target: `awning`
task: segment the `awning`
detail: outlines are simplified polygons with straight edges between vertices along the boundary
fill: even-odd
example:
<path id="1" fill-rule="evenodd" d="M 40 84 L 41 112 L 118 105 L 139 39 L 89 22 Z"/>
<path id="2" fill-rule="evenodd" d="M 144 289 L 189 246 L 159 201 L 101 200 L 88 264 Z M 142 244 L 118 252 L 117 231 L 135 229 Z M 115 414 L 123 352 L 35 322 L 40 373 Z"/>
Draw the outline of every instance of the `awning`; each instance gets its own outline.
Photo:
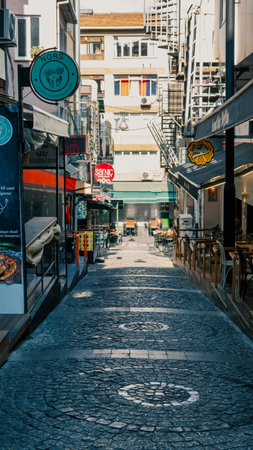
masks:
<path id="1" fill-rule="evenodd" d="M 168 176 L 169 176 L 170 181 L 178 187 L 183 187 L 190 195 L 196 199 L 198 198 L 198 190 L 211 186 L 217 183 L 218 178 L 220 183 L 223 181 L 225 172 L 225 149 L 220 149 L 215 151 L 213 160 L 205 166 L 198 166 L 190 162 L 170 169 Z M 234 174 L 237 176 L 248 171 L 253 171 L 253 144 L 247 143 L 243 143 L 235 146 L 235 163 L 234 168 L 237 169 L 241 168 L 243 169 Z"/>
<path id="2" fill-rule="evenodd" d="M 161 192 L 129 191 L 113 191 L 112 193 L 111 191 L 111 196 L 112 200 L 123 200 L 124 203 L 147 203 L 164 202 L 168 202 L 173 201 L 173 193 L 165 192 Z"/>
<path id="3" fill-rule="evenodd" d="M 58 0 L 59 5 L 62 9 L 65 16 L 67 22 L 69 23 L 76 24 L 78 23 L 77 18 L 73 4 L 73 0 L 66 0 L 63 2 L 60 0 Z"/>
<path id="4" fill-rule="evenodd" d="M 205 117 L 194 125 L 194 139 L 199 140 L 219 133 L 247 121 L 253 117 L 253 111 L 252 107 L 253 101 L 253 80 L 248 83 L 234 95 L 221 106 L 205 116 Z"/>
<path id="5" fill-rule="evenodd" d="M 65 137 L 69 136 L 68 130 L 68 126 L 69 126 L 68 122 L 53 115 L 32 105 L 27 105 L 27 109 L 24 110 L 24 117 L 27 121 L 32 122 L 32 129 L 40 132 L 52 134 L 61 137 Z"/>

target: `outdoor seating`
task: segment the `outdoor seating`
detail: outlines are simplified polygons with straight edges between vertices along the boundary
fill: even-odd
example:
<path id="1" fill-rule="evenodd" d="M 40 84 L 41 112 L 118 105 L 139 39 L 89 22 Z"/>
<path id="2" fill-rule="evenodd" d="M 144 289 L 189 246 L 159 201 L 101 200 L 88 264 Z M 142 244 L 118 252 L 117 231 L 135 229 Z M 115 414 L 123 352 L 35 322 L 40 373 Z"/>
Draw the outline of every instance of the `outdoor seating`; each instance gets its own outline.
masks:
<path id="1" fill-rule="evenodd" d="M 240 295 L 245 301 L 246 292 L 249 284 L 252 279 L 253 281 L 253 263 L 245 256 L 243 250 L 238 246 L 240 245 L 236 245 L 236 249 L 239 255 L 241 274 L 241 282 L 240 291 Z"/>
<path id="2" fill-rule="evenodd" d="M 218 246 L 221 260 L 222 273 L 221 278 L 221 284 L 223 288 L 225 286 L 228 275 L 232 270 L 233 265 L 233 261 L 231 259 L 227 259 L 226 253 L 224 248 L 220 241 L 216 240 Z"/>

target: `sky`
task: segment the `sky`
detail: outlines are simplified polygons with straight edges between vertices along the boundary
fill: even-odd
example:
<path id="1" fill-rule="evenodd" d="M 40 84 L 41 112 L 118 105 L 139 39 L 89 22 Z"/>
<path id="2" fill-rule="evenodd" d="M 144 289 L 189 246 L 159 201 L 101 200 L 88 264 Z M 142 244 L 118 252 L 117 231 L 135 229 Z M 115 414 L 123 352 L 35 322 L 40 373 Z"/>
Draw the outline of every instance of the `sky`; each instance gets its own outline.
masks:
<path id="1" fill-rule="evenodd" d="M 144 0 L 81 0 L 80 3 L 82 9 L 93 9 L 93 13 L 99 13 L 120 12 L 143 12 L 144 6 Z"/>

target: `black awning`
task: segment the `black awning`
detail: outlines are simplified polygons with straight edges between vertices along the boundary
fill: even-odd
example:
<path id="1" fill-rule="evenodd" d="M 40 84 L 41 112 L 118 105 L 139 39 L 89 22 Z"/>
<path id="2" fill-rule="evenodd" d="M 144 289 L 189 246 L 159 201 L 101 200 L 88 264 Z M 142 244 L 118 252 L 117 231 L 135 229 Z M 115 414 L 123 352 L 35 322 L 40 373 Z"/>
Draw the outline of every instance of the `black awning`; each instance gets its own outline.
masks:
<path id="1" fill-rule="evenodd" d="M 205 166 L 198 166 L 190 162 L 170 169 L 169 174 L 169 179 L 174 182 L 176 176 L 177 183 L 190 193 L 196 200 L 198 196 L 198 190 L 216 183 L 218 178 L 224 176 L 225 172 L 225 149 L 220 149 L 215 151 L 213 160 Z M 253 144 L 249 143 L 243 143 L 235 146 L 235 169 L 248 164 L 253 163 Z M 253 165 L 250 169 L 253 170 Z"/>
<path id="2" fill-rule="evenodd" d="M 198 140 L 212 136 L 217 134 L 242 123 L 245 122 L 253 117 L 253 111 L 252 107 L 253 101 L 253 80 L 252 80 L 241 89 L 221 106 L 217 108 L 194 125 L 194 139 Z"/>

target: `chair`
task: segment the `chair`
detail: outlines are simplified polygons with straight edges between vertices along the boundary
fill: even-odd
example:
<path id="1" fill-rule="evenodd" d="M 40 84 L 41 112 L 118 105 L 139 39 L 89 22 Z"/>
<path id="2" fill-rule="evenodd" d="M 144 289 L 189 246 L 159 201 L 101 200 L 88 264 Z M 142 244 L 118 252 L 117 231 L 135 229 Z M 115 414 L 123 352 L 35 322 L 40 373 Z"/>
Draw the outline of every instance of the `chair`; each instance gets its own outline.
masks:
<path id="1" fill-rule="evenodd" d="M 222 271 L 221 283 L 222 287 L 224 287 L 229 273 L 232 269 L 233 265 L 233 261 L 232 260 L 228 260 L 226 257 L 225 249 L 224 248 L 220 241 L 216 240 L 219 250 L 221 259 Z"/>
<path id="2" fill-rule="evenodd" d="M 246 293 L 249 282 L 252 280 L 253 276 L 253 264 L 250 260 L 246 258 L 241 248 L 237 245 L 236 244 L 236 248 L 238 252 L 240 261 L 241 271 L 241 282 L 240 297 L 241 295 L 244 301 L 245 299 Z"/>
<path id="3" fill-rule="evenodd" d="M 238 241 L 244 241 L 248 243 L 252 243 L 253 241 L 253 239 L 251 235 L 247 234 L 241 234 L 237 236 L 236 239 Z"/>

